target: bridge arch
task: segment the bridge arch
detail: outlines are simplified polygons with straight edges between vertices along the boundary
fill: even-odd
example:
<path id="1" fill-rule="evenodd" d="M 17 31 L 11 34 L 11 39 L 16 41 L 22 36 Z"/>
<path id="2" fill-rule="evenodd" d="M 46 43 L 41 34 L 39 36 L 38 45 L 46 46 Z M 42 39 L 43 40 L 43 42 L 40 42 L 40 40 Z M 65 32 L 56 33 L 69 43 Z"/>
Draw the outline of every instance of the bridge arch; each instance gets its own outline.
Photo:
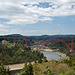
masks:
<path id="1" fill-rule="evenodd" d="M 71 49 L 68 44 L 64 41 L 63 40 L 63 39 L 54 38 L 54 39 L 47 40 L 38 48 L 36 49 L 39 50 L 46 44 L 51 41 L 52 41 L 56 40 L 62 42 L 65 46 L 66 44 L 66 46 L 70 51 L 74 51 L 73 50 L 72 46 Z M 73 40 L 72 39 L 72 41 L 73 41 Z"/>

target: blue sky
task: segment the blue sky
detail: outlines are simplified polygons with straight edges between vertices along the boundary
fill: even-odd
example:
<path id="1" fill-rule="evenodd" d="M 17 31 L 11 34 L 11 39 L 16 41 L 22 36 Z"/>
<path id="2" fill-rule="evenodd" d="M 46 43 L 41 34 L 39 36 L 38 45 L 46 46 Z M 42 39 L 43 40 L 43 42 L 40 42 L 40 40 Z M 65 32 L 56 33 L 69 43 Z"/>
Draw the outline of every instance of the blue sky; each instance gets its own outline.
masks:
<path id="1" fill-rule="evenodd" d="M 62 34 L 60 35 L 71 34 L 75 34 L 75 0 L 46 0 L 48 1 L 44 0 L 0 0 L 0 35 L 15 34 L 20 34 L 28 36 L 34 35 L 38 36 L 39 35 L 55 35 Z"/>

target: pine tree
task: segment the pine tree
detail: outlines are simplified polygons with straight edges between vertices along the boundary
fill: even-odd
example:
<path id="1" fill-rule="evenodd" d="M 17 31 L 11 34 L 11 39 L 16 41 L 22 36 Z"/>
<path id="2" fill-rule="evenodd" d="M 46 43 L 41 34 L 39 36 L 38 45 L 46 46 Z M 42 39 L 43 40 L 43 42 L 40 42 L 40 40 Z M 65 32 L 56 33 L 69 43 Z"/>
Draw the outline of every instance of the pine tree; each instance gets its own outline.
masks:
<path id="1" fill-rule="evenodd" d="M 33 67 L 31 63 L 30 62 L 27 66 L 27 63 L 26 63 L 20 75 L 33 75 Z"/>
<path id="2" fill-rule="evenodd" d="M 28 68 L 29 74 L 27 75 L 33 75 L 33 67 L 31 63 L 29 63 Z"/>

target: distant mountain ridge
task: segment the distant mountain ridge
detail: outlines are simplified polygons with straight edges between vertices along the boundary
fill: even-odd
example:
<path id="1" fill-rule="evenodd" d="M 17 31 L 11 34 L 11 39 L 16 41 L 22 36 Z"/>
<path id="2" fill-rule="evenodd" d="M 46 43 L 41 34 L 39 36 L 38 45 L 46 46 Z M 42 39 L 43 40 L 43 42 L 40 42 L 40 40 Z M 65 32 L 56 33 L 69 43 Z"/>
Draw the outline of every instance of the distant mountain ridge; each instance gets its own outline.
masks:
<path id="1" fill-rule="evenodd" d="M 4 35 L 7 37 L 75 37 L 75 35 L 47 35 L 35 36 L 26 36 L 19 34 L 11 34 L 9 35 Z"/>
<path id="2" fill-rule="evenodd" d="M 75 35 L 42 35 L 42 37 L 75 37 Z"/>
<path id="3" fill-rule="evenodd" d="M 7 35 L 5 36 L 12 37 L 23 37 L 23 35 L 19 34 L 9 34 L 11 35 Z"/>

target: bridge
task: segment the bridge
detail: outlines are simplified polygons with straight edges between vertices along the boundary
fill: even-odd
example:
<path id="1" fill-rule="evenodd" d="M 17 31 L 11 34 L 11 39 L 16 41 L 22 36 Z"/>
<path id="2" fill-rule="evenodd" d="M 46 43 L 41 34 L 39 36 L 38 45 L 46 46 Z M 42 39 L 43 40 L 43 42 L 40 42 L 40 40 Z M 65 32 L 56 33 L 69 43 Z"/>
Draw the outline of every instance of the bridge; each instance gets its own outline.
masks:
<path id="1" fill-rule="evenodd" d="M 21 38 L 25 39 L 25 43 L 26 47 L 28 47 L 27 40 L 28 39 L 36 39 L 37 43 L 37 47 L 36 50 L 40 50 L 44 45 L 51 41 L 55 41 L 54 40 L 62 42 L 65 46 L 66 44 L 66 46 L 70 51 L 71 52 L 74 50 L 73 45 L 73 40 L 75 37 L 4 37 L 0 37 L 2 39 L 4 39 L 4 44 L 6 40 L 6 39 L 10 38 L 11 40 L 13 38 L 15 42 L 15 45 L 17 40 L 15 39 Z M 44 39 L 45 38 L 46 40 L 39 48 L 38 46 L 38 39 L 41 39 L 39 38 Z M 66 43 L 63 39 L 71 39 L 71 47 Z"/>

